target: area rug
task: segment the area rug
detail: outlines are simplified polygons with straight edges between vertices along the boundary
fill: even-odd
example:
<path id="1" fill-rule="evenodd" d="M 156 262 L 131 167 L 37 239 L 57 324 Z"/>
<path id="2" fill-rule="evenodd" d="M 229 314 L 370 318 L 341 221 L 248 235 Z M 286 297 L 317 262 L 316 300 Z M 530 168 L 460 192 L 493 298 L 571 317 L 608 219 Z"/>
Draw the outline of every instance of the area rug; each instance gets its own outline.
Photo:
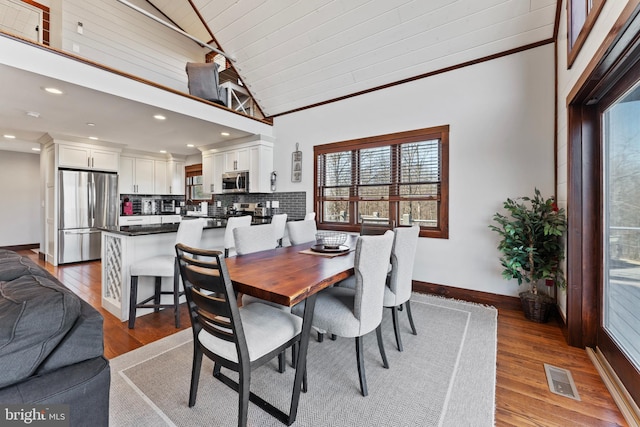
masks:
<path id="1" fill-rule="evenodd" d="M 335 341 L 327 339 L 320 343 L 310 338 L 308 357 L 309 392 L 301 394 L 295 426 L 348 426 L 373 425 L 396 426 L 494 426 L 495 395 L 497 312 L 495 308 L 415 293 L 412 297 L 412 311 L 418 335 L 411 335 L 405 311 L 400 313 L 400 319 L 404 351 L 397 351 L 389 310 L 384 310 L 383 335 L 390 369 L 383 368 L 374 333 L 365 336 L 365 362 L 369 396 L 360 395 L 354 339 L 339 338 Z M 110 426 L 232 426 L 237 424 L 237 394 L 212 376 L 213 363 L 204 357 L 196 406 L 189 408 L 188 401 L 192 355 L 192 330 L 185 330 L 111 360 Z M 289 366 L 284 374 L 279 373 L 275 361 L 252 372 L 251 390 L 287 412 L 289 405 L 295 371 Z M 250 402 L 247 425 L 254 426 L 282 426 L 280 422 Z"/>

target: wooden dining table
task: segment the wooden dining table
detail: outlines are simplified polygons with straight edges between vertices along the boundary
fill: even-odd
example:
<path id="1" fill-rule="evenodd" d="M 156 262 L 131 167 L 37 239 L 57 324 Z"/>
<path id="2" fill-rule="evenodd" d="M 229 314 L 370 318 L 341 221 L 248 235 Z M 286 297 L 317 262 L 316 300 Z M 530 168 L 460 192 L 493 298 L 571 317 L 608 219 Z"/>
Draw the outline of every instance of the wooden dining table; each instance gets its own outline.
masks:
<path id="1" fill-rule="evenodd" d="M 310 254 L 309 250 L 315 242 L 263 251 L 241 256 L 232 257 L 225 260 L 235 291 L 289 307 L 305 301 L 305 305 L 299 350 L 297 356 L 295 376 L 289 414 L 285 413 L 257 396 L 252 395 L 250 399 L 286 425 L 290 425 L 295 422 L 303 377 L 306 367 L 306 358 L 313 317 L 313 313 L 317 293 L 326 288 L 354 274 L 354 252 L 357 236 L 349 236 L 346 245 L 350 247 L 350 251 L 336 256 L 325 254 Z"/>

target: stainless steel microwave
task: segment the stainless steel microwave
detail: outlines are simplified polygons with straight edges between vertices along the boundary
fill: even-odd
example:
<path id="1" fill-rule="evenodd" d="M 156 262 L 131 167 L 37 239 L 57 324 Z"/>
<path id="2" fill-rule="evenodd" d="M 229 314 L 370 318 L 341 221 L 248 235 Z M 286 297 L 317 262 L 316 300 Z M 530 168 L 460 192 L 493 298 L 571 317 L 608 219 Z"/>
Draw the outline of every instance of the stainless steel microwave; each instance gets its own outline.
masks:
<path id="1" fill-rule="evenodd" d="M 249 171 L 238 171 L 236 172 L 232 172 L 224 173 L 222 177 L 222 193 L 247 193 L 249 190 Z"/>

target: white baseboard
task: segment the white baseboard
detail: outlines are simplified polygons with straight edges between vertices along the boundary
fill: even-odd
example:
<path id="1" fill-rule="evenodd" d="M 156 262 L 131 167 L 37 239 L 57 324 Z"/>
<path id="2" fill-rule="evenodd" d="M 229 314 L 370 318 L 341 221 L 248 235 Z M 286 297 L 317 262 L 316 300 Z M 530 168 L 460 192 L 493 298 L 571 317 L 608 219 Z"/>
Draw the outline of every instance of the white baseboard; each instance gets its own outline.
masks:
<path id="1" fill-rule="evenodd" d="M 589 357 L 597 370 L 619 409 L 630 427 L 640 427 L 640 409 L 609 364 L 604 356 L 599 349 L 595 349 L 587 347 L 586 350 Z"/>

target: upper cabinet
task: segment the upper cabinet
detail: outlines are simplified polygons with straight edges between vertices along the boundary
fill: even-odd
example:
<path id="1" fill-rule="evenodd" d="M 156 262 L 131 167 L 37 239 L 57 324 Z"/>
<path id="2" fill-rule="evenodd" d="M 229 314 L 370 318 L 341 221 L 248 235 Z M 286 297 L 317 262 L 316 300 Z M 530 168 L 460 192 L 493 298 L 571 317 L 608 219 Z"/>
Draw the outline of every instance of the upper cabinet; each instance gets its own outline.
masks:
<path id="1" fill-rule="evenodd" d="M 169 187 L 170 187 L 168 171 L 167 161 L 161 160 L 154 160 L 154 194 L 164 195 L 170 193 Z"/>
<path id="2" fill-rule="evenodd" d="M 249 171 L 249 193 L 270 193 L 270 176 L 273 169 L 273 143 L 261 140 L 248 142 L 240 143 L 222 148 L 216 148 L 203 152 L 202 157 L 203 179 L 203 187 L 204 191 L 217 194 L 221 193 L 222 181 L 222 174 L 227 172 L 240 171 Z"/>
<path id="3" fill-rule="evenodd" d="M 169 186 L 167 194 L 176 195 L 185 195 L 185 161 L 169 160 L 167 163 L 167 168 L 168 180 Z"/>
<path id="4" fill-rule="evenodd" d="M 150 159 L 125 156 L 121 156 L 121 164 L 119 176 L 119 189 L 121 194 L 145 194 L 149 195 L 154 194 L 154 160 Z"/>
<path id="5" fill-rule="evenodd" d="M 224 172 L 228 172 L 249 170 L 249 148 L 242 148 L 240 149 L 232 150 L 224 153 L 225 157 L 225 168 Z"/>
<path id="6" fill-rule="evenodd" d="M 214 174 L 217 170 L 214 166 L 214 154 L 210 152 L 202 153 L 202 171 L 203 193 L 207 194 L 211 194 L 217 191 L 220 192 L 219 187 L 216 187 L 214 183 Z"/>
<path id="7" fill-rule="evenodd" d="M 88 145 L 80 144 L 66 144 L 58 143 L 58 167 L 65 167 L 119 172 L 119 151 L 97 146 L 93 147 Z"/>
<path id="8" fill-rule="evenodd" d="M 131 155 L 127 153 L 121 157 L 120 163 L 119 184 L 120 194 L 168 195 L 184 195 L 185 183 L 185 162 L 181 160 L 163 160 L 137 155 Z"/>

